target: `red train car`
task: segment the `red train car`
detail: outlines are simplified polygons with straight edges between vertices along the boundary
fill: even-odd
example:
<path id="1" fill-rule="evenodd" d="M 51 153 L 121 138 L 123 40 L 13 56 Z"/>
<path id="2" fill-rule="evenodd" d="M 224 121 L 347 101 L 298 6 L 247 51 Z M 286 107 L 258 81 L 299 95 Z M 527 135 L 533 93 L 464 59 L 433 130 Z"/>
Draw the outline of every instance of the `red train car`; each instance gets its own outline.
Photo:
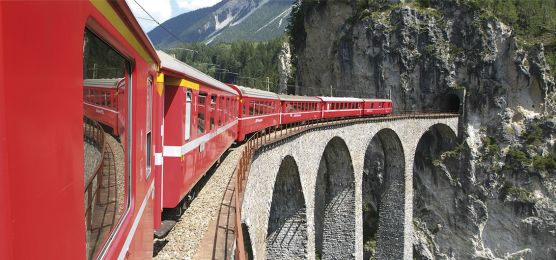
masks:
<path id="1" fill-rule="evenodd" d="M 152 257 L 152 237 L 153 231 L 152 208 L 153 176 L 150 172 L 152 143 L 148 136 L 158 134 L 149 118 L 152 102 L 152 84 L 159 62 L 155 51 L 124 1 L 98 1 L 0 1 L 0 76 L 2 83 L 0 90 L 0 163 L 0 259 L 55 259 L 118 258 L 143 259 Z M 126 78 L 123 95 L 125 100 L 118 104 L 124 124 L 121 128 L 122 143 L 111 147 L 122 150 L 121 157 L 108 159 L 119 166 L 113 173 L 103 172 L 105 184 L 97 178 L 95 185 L 100 204 L 92 202 L 86 187 L 88 181 L 95 178 L 87 175 L 86 162 L 92 157 L 85 154 L 85 126 L 89 121 L 85 121 L 83 82 L 95 76 L 109 78 Z M 104 222 L 86 222 L 87 205 L 93 204 L 96 213 L 106 212 L 110 217 Z M 114 198 L 106 192 L 115 183 L 119 192 Z M 110 201 L 112 206 L 101 206 Z M 40 79 L 39 89 L 35 79 Z"/>
<path id="2" fill-rule="evenodd" d="M 164 79 L 164 128 L 163 173 L 161 177 L 163 190 L 156 200 L 162 199 L 162 208 L 175 208 L 196 183 L 232 144 L 236 138 L 238 123 L 237 115 L 238 99 L 238 92 L 231 87 L 220 82 L 161 51 L 157 51 L 161 61 L 161 74 Z"/>
<path id="3" fill-rule="evenodd" d="M 323 101 L 322 117 L 323 119 L 346 117 L 352 117 L 361 116 L 363 107 L 363 100 L 359 98 L 339 97 L 317 97 Z"/>
<path id="4" fill-rule="evenodd" d="M 363 99 L 363 116 L 368 116 L 387 115 L 392 113 L 392 101 L 388 99 Z"/>
<path id="5" fill-rule="evenodd" d="M 289 123 L 320 119 L 322 115 L 322 101 L 315 97 L 302 96 L 284 95 L 279 95 L 281 103 L 281 119 L 280 124 L 289 124 Z"/>
<path id="6" fill-rule="evenodd" d="M 243 141 L 248 134 L 252 133 L 280 124 L 280 101 L 278 95 L 274 93 L 266 91 L 234 85 L 228 85 L 233 88 L 240 94 L 239 117 L 237 141 Z"/>
<path id="7" fill-rule="evenodd" d="M 84 114 L 88 117 L 109 127 L 111 132 L 116 136 L 119 136 L 119 133 L 124 130 L 122 126 L 125 125 L 125 118 L 119 115 L 119 110 L 118 103 L 123 103 L 119 99 L 125 98 L 124 90 L 127 82 L 125 78 L 117 78 L 113 79 L 85 79 L 83 82 L 83 86 Z M 120 91 L 122 93 L 118 95 Z"/>

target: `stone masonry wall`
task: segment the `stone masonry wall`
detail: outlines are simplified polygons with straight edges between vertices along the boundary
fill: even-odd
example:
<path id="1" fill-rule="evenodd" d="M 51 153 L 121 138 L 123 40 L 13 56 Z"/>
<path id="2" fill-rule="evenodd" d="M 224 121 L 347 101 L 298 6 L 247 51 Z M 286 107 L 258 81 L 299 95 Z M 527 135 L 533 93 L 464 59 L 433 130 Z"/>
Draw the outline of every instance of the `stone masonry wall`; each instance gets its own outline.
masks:
<path id="1" fill-rule="evenodd" d="M 365 153 L 373 138 L 381 129 L 390 129 L 396 134 L 403 148 L 404 178 L 401 182 L 405 191 L 398 195 L 403 197 L 404 204 L 403 219 L 387 220 L 393 223 L 397 220 L 399 224 L 403 226 L 403 238 L 389 250 L 398 250 L 403 253 L 403 259 L 412 259 L 412 228 L 413 178 L 412 174 L 414 157 L 418 141 L 429 128 L 436 124 L 444 124 L 457 133 L 458 118 L 439 118 L 435 119 L 404 119 L 339 126 L 309 131 L 283 141 L 277 144 L 263 148 L 255 156 L 246 186 L 242 208 L 242 223 L 248 226 L 252 252 L 255 259 L 264 259 L 271 258 L 274 253 L 267 252 L 269 223 L 273 196 L 273 191 L 278 173 L 283 160 L 287 156 L 291 156 L 297 165 L 304 199 L 305 199 L 307 228 L 306 255 L 300 258 L 315 259 L 316 244 L 315 237 L 315 202 L 322 198 L 316 196 L 317 178 L 325 149 L 333 138 L 342 140 L 348 149 L 353 172 L 342 172 L 354 176 L 354 190 L 355 212 L 353 216 L 355 225 L 353 246 L 352 255 L 347 258 L 356 259 L 363 259 L 362 202 L 362 181 Z M 323 255 L 323 259 L 329 258 Z"/>

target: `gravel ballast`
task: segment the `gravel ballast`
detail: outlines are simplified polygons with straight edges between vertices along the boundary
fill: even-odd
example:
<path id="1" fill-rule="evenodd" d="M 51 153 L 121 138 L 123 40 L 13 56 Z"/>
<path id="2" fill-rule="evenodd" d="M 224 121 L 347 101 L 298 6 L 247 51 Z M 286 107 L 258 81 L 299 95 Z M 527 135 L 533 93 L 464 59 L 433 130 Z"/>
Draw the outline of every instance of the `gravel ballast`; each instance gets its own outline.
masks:
<path id="1" fill-rule="evenodd" d="M 202 239 L 207 231 L 210 222 L 217 217 L 218 210 L 224 193 L 239 159 L 243 148 L 240 146 L 230 151 L 229 153 L 217 167 L 212 175 L 193 201 L 190 206 L 184 213 L 168 236 L 162 239 L 155 239 L 154 242 L 155 259 L 191 259 L 195 254 Z"/>

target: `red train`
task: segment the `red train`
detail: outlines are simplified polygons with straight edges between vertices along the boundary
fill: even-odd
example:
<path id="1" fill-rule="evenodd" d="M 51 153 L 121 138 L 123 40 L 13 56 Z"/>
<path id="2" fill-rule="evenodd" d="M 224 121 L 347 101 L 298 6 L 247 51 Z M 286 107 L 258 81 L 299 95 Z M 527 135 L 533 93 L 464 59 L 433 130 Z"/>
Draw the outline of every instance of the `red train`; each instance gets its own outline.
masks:
<path id="1" fill-rule="evenodd" d="M 92 119 L 101 123 L 108 127 L 110 132 L 117 136 L 122 132 L 125 124 L 123 116 L 118 112 L 120 111 L 119 104 L 124 102 L 125 94 L 126 79 L 122 78 L 117 78 L 113 79 L 87 79 L 83 80 L 83 88 L 84 114 Z"/>
<path id="2" fill-rule="evenodd" d="M 124 1 L 93 0 L 87 1 L 42 2 L 0 1 L 0 51 L 0 190 L 0 259 L 50 259 L 117 258 L 143 259 L 152 257 L 153 232 L 160 228 L 162 209 L 177 207 L 204 174 L 234 142 L 240 142 L 250 134 L 271 127 L 312 120 L 367 116 L 382 116 L 392 113 L 392 101 L 384 99 L 370 99 L 279 95 L 265 91 L 224 84 L 173 58 L 167 54 L 154 49 Z M 95 149 L 103 152 L 95 156 Z M 35 79 L 40 79 L 39 89 Z"/>

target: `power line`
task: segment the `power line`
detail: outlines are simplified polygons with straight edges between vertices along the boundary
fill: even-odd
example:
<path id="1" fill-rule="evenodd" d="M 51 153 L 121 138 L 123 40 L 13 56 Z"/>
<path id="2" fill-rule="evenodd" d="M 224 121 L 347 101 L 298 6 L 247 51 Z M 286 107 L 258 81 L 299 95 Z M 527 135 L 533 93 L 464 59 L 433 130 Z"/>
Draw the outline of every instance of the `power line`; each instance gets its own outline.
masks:
<path id="1" fill-rule="evenodd" d="M 157 25 L 163 29 L 170 35 L 183 44 L 186 45 L 187 43 L 174 34 L 168 29 L 159 22 L 136 0 L 133 1 L 151 18 L 137 17 L 139 19 L 152 21 L 156 23 Z M 227 69 L 220 69 L 222 72 L 222 70 L 225 72 L 220 74 L 233 74 L 237 75 L 238 78 L 249 78 L 257 81 L 266 82 L 266 80 L 262 80 L 258 78 L 248 77 L 244 77 L 240 76 L 240 73 L 236 73 L 231 71 Z M 198 51 L 186 49 L 187 50 L 190 51 L 198 53 Z M 274 86 L 274 83 L 272 83 L 272 86 Z M 185 49 L 186 48 L 179 48 L 181 49 Z M 178 48 L 173 48 L 176 49 Z"/>
<path id="2" fill-rule="evenodd" d="M 137 0 L 134 0 L 134 1 L 149 17 L 163 29 L 169 34 L 176 39 L 184 44 L 185 44 L 185 42 L 175 35 L 168 29 L 165 27 L 152 16 L 141 4 L 139 4 Z"/>

